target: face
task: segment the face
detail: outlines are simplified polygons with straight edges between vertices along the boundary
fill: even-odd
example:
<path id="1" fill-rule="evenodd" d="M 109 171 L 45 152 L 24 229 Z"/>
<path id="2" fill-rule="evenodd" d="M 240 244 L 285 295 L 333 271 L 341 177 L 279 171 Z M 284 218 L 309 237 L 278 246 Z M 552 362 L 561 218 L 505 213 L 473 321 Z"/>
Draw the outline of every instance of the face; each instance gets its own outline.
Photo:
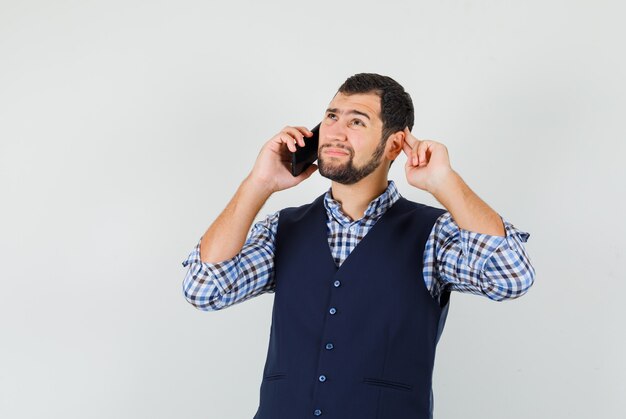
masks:
<path id="1" fill-rule="evenodd" d="M 380 117 L 380 99 L 375 93 L 346 95 L 338 92 L 329 105 L 319 129 L 318 168 L 320 175 L 342 184 L 354 184 L 370 174 L 381 165 L 385 144 L 381 143 L 382 127 L 382 121 Z"/>

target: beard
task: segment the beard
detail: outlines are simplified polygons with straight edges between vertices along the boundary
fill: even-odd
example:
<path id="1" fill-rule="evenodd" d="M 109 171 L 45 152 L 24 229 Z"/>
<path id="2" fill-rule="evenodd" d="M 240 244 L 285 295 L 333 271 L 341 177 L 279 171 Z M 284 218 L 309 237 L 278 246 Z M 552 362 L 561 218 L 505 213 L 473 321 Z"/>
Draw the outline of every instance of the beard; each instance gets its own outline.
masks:
<path id="1" fill-rule="evenodd" d="M 324 156 L 321 149 L 319 150 L 318 161 L 318 168 L 320 175 L 341 184 L 348 185 L 356 183 L 371 173 L 381 165 L 385 144 L 381 142 L 373 153 L 369 161 L 362 166 L 358 167 L 354 166 L 354 157 L 352 151 L 342 147 L 345 150 L 349 152 L 348 161 L 344 163 L 332 162 L 333 157 Z"/>

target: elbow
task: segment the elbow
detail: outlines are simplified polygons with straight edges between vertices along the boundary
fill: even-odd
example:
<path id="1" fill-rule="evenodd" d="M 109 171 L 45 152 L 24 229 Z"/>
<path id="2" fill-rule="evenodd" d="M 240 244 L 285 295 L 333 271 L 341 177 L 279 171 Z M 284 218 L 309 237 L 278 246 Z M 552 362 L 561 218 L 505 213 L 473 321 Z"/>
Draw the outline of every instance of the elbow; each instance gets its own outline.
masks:
<path id="1" fill-rule="evenodd" d="M 217 311 L 222 309 L 226 306 L 222 302 L 222 297 L 214 287 L 211 293 L 200 293 L 196 284 L 191 281 L 184 281 L 182 289 L 185 300 L 194 307 L 199 310 L 207 312 L 210 311 Z"/>
<path id="2" fill-rule="evenodd" d="M 184 296 L 187 302 L 197 309 L 205 312 L 221 310 L 225 306 L 220 303 L 219 299 L 208 297 L 200 297 L 191 293 L 184 289 Z"/>
<path id="3" fill-rule="evenodd" d="M 532 265 L 528 264 L 521 274 L 519 279 L 515 282 L 520 284 L 519 289 L 514 298 L 520 297 L 526 294 L 533 285 L 535 281 L 535 271 Z"/>
<path id="4" fill-rule="evenodd" d="M 489 282 L 488 286 L 483 290 L 485 295 L 491 300 L 501 302 L 503 301 L 516 299 L 526 294 L 533 285 L 535 281 L 535 270 L 530 264 L 524 270 L 517 272 L 509 277 L 501 278 L 497 281 Z"/>

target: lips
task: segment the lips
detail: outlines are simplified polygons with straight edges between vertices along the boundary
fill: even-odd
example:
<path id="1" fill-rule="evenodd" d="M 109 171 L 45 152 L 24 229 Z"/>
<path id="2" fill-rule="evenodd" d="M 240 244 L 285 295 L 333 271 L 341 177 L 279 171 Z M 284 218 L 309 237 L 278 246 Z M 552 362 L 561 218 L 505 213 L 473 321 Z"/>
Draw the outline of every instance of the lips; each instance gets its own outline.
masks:
<path id="1" fill-rule="evenodd" d="M 343 156 L 348 155 L 350 154 L 346 151 L 342 149 L 329 147 L 327 147 L 324 149 L 324 153 L 333 156 Z"/>

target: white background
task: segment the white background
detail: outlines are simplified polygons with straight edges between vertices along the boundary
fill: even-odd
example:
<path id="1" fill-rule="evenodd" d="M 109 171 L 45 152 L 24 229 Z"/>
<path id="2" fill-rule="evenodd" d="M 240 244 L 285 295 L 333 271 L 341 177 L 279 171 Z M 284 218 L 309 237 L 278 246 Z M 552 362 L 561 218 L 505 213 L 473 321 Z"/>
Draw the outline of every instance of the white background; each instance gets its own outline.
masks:
<path id="1" fill-rule="evenodd" d="M 342 81 L 357 72 L 376 72 L 393 77 L 412 94 L 416 111 L 415 136 L 443 142 L 449 149 L 453 166 L 476 192 L 509 221 L 532 234 L 527 247 L 538 273 L 534 287 L 522 299 L 499 303 L 477 296 L 453 294 L 447 326 L 439 345 L 434 377 L 435 418 L 626 418 L 626 340 L 624 334 L 625 193 L 624 178 L 626 88 L 623 25 L 624 5 L 606 1 L 372 1 L 316 2 L 106 1 L 0 1 L 0 418 L 251 418 L 256 411 L 269 334 L 273 297 L 270 293 L 218 312 L 200 312 L 184 301 L 181 286 L 185 271 L 181 263 L 251 169 L 261 145 L 285 125 L 315 125 Z M 308 203 L 331 185 L 317 174 L 297 187 L 272 196 L 257 218 L 284 207 Z M 432 197 L 405 182 L 403 154 L 389 174 L 406 198 L 436 205 Z"/>

